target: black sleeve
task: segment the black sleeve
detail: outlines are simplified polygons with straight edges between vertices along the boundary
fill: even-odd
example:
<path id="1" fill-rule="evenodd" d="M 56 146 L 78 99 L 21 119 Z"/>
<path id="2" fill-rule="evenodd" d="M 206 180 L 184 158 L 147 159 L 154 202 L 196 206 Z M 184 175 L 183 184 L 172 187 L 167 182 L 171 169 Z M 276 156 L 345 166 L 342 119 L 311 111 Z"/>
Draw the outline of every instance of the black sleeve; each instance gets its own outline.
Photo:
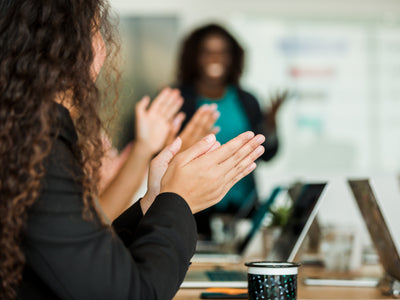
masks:
<path id="1" fill-rule="evenodd" d="M 123 242 L 127 246 L 131 245 L 133 241 L 133 236 L 136 229 L 139 223 L 143 216 L 139 201 L 138 201 L 130 207 L 121 214 L 118 218 L 113 221 L 112 225 L 115 231 Z"/>
<path id="2" fill-rule="evenodd" d="M 143 218 L 137 205 L 132 207 L 116 222 L 118 230 L 125 228 L 131 232 L 131 241 L 126 247 L 111 226 L 102 225 L 96 217 L 89 221 L 82 217 L 82 188 L 74 179 L 73 172 L 65 171 L 65 162 L 70 163 L 73 158 L 67 147 L 59 140 L 53 152 L 57 152 L 57 157 L 50 163 L 41 195 L 30 211 L 24 237 L 24 251 L 28 265 L 33 271 L 61 299 L 172 299 L 184 277 L 195 249 L 196 239 L 196 228 L 193 216 L 186 202 L 178 195 L 171 193 L 160 194 Z M 59 165 L 52 165 L 56 160 Z"/>

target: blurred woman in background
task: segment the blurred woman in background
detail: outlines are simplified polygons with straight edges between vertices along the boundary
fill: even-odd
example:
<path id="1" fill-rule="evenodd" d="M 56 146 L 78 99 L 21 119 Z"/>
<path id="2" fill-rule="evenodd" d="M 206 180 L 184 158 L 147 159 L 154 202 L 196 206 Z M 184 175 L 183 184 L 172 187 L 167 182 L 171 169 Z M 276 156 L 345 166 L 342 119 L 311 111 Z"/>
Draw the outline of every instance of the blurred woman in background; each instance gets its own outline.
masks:
<path id="1" fill-rule="evenodd" d="M 220 116 L 215 125 L 220 129 L 216 137 L 222 145 L 242 131 L 251 130 L 258 133 L 262 133 L 267 137 L 263 145 L 266 151 L 261 158 L 266 161 L 272 159 L 278 151 L 278 140 L 276 130 L 276 114 L 286 96 L 285 92 L 272 101 L 270 109 L 263 114 L 258 102 L 253 95 L 241 88 L 240 81 L 244 65 L 244 53 L 243 49 L 234 37 L 222 26 L 215 24 L 209 24 L 196 29 L 187 36 L 182 44 L 178 63 L 177 86 L 184 100 L 182 110 L 186 115 L 186 123 L 190 120 L 197 108 L 205 104 L 217 104 Z M 238 212 L 243 205 L 248 205 L 257 200 L 254 177 L 250 175 L 244 178 L 233 187 L 223 200 L 213 207 L 195 216 L 199 231 L 206 239 L 210 238 L 210 218 L 213 213 L 227 213 L 234 214 Z M 247 216 L 245 211 L 243 216 Z"/>

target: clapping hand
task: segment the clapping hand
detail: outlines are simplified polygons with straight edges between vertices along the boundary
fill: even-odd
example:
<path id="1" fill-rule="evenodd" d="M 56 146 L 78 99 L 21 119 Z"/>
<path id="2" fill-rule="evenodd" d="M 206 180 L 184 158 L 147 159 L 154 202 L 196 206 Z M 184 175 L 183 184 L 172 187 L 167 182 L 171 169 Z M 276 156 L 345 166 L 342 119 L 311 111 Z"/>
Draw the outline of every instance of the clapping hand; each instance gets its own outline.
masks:
<path id="1" fill-rule="evenodd" d="M 260 145 L 265 141 L 265 137 L 261 135 L 254 136 L 253 132 L 245 132 L 222 146 L 216 140 L 215 135 L 211 134 L 207 136 L 186 150 L 177 154 L 181 146 L 181 141 L 178 137 L 172 144 L 168 146 L 152 161 L 149 174 L 148 187 L 148 191 L 141 201 L 142 210 L 145 213 L 152 203 L 158 193 L 167 192 L 177 193 L 186 200 L 193 213 L 198 212 L 219 202 L 235 183 L 255 169 L 256 165 L 254 161 L 263 154 L 264 148 Z"/>
<path id="2" fill-rule="evenodd" d="M 162 149 L 166 143 L 169 136 L 176 134 L 184 118 L 184 113 L 177 113 L 184 102 L 178 89 L 164 88 L 150 105 L 150 98 L 147 96 L 141 99 L 136 105 L 136 141 L 143 150 L 148 151 L 154 155 Z"/>
<path id="3" fill-rule="evenodd" d="M 194 144 L 199 141 L 204 137 L 209 134 L 215 134 L 219 132 L 219 127 L 214 127 L 215 122 L 216 122 L 220 115 L 220 114 L 217 110 L 217 104 L 212 104 L 210 105 L 202 105 L 196 112 L 180 134 L 180 138 L 182 139 L 182 144 L 181 151 L 185 150 Z"/>

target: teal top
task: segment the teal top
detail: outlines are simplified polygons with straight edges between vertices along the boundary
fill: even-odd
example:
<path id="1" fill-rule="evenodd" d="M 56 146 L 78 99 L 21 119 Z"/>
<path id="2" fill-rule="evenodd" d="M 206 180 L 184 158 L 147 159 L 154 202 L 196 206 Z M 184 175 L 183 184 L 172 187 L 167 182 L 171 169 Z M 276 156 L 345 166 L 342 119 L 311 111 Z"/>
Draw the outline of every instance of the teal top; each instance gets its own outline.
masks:
<path id="1" fill-rule="evenodd" d="M 197 108 L 204 104 L 217 104 L 220 116 L 215 125 L 221 128 L 216 137 L 219 142 L 223 144 L 240 134 L 251 129 L 249 121 L 245 111 L 240 101 L 237 90 L 234 86 L 228 86 L 223 97 L 219 99 L 211 99 L 200 96 L 197 100 Z M 227 208 L 231 205 L 236 209 L 253 197 L 255 186 L 253 176 L 247 176 L 237 183 L 236 183 L 222 200 L 214 206 L 214 209 L 219 212 L 226 212 Z"/>

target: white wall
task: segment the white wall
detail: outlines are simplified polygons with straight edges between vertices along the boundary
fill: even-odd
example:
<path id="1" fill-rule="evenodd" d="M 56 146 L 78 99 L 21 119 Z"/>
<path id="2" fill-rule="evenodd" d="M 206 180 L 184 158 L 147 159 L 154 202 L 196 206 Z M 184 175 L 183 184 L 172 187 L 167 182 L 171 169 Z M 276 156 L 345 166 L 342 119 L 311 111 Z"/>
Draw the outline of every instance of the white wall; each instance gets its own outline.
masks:
<path id="1" fill-rule="evenodd" d="M 226 19 L 237 13 L 257 13 L 261 14 L 297 16 L 306 15 L 312 15 L 335 16 L 339 15 L 352 18 L 357 17 L 373 17 L 392 18 L 395 12 L 398 12 L 400 8 L 400 2 L 396 0 L 338 0 L 334 1 L 328 0 L 248 0 L 172 0 L 168 1 L 162 0 L 149 0 L 145 1 L 125 0 L 111 0 L 112 6 L 122 14 L 152 14 L 150 15 L 171 13 L 179 15 L 183 21 L 183 27 L 187 27 L 204 20 L 216 18 L 219 19 Z"/>

